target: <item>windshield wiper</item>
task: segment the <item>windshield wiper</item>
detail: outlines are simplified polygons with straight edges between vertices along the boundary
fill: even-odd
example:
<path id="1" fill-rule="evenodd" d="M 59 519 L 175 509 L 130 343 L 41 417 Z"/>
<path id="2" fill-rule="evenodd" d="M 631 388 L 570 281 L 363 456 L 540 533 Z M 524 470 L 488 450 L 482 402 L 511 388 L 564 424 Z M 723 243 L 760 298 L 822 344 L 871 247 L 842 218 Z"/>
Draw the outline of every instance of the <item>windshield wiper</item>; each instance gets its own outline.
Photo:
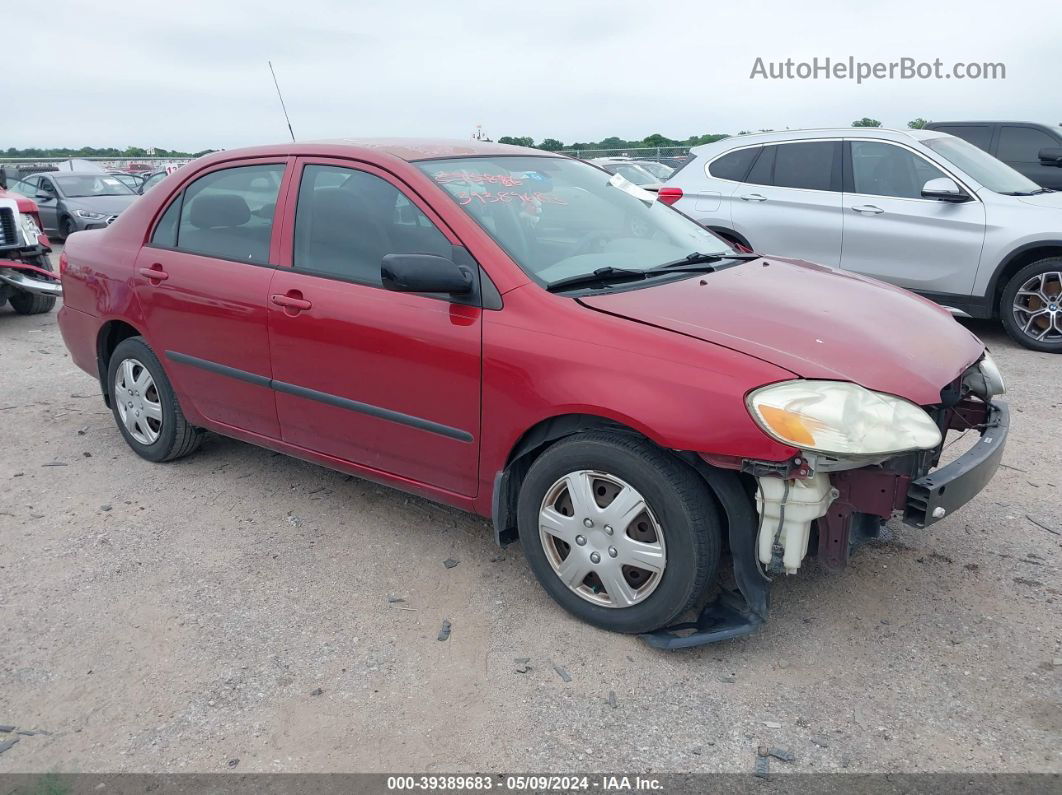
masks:
<path id="1" fill-rule="evenodd" d="M 644 280 L 647 275 L 646 271 L 625 269 L 606 266 L 589 273 L 580 274 L 556 280 L 547 284 L 546 289 L 550 292 L 555 292 L 576 287 L 598 284 L 605 284 L 619 281 Z"/>
<path id="2" fill-rule="evenodd" d="M 751 253 L 736 253 L 731 255 L 715 253 L 711 254 L 698 252 L 694 252 L 682 258 L 656 266 L 651 270 L 655 272 L 674 272 L 689 269 L 683 266 L 720 262 L 726 260 L 746 261 L 760 258 L 760 255 Z"/>

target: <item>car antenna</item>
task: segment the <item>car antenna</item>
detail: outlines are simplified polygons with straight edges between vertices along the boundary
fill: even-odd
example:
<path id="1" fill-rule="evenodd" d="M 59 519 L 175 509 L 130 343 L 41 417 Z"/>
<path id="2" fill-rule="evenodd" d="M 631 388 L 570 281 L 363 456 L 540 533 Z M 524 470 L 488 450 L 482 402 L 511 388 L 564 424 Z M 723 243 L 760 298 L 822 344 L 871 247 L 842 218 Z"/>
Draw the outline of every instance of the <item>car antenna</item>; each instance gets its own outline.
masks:
<path id="1" fill-rule="evenodd" d="M 283 98 L 271 61 L 267 61 L 269 66 L 282 108 L 292 140 L 295 143 L 295 138 Z"/>

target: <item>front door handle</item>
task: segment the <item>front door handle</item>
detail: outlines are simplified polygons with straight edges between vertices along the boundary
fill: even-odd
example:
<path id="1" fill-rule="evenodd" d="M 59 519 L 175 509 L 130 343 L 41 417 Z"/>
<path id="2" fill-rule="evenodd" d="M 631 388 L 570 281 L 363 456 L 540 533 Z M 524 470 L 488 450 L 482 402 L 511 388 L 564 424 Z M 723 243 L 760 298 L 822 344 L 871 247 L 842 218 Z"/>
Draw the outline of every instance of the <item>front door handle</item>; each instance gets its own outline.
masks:
<path id="1" fill-rule="evenodd" d="M 871 214 L 875 215 L 884 213 L 883 209 L 874 205 L 859 205 L 852 207 L 852 210 L 858 213 L 865 214 Z"/>
<path id="2" fill-rule="evenodd" d="M 765 196 L 757 193 L 752 193 L 750 194 L 745 194 L 740 196 L 741 200 L 746 201 L 762 202 L 767 200 Z"/>
<path id="3" fill-rule="evenodd" d="M 273 304 L 283 307 L 290 314 L 296 314 L 301 311 L 309 310 L 312 306 L 312 302 L 303 298 L 302 293 L 297 290 L 291 290 L 284 294 L 272 294 L 270 297 Z"/>
<path id="4" fill-rule="evenodd" d="M 153 285 L 157 285 L 169 278 L 169 274 L 163 270 L 161 263 L 155 263 L 150 267 L 143 267 L 139 269 L 139 273 L 150 281 Z"/>

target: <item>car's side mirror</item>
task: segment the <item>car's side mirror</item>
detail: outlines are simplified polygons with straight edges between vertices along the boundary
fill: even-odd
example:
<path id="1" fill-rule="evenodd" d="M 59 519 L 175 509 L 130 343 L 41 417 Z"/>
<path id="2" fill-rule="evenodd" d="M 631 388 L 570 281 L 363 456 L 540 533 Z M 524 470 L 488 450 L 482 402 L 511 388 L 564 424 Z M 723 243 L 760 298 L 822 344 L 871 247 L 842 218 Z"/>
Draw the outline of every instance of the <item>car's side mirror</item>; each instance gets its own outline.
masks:
<path id="1" fill-rule="evenodd" d="M 1038 157 L 1042 165 L 1062 167 L 1062 147 L 1049 147 L 1039 150 Z"/>
<path id="2" fill-rule="evenodd" d="M 471 272 L 459 266 L 448 258 L 429 254 L 390 254 L 383 256 L 381 264 L 381 277 L 383 286 L 387 289 L 400 292 L 443 293 L 458 295 L 471 293 L 473 286 L 473 280 Z"/>
<path id="3" fill-rule="evenodd" d="M 942 177 L 927 181 L 922 188 L 921 194 L 923 198 L 956 203 L 969 201 L 970 197 L 950 178 Z"/>
<path id="4" fill-rule="evenodd" d="M 49 191 L 43 188 L 38 188 L 36 192 L 35 198 L 48 200 L 54 198 L 53 194 Z"/>

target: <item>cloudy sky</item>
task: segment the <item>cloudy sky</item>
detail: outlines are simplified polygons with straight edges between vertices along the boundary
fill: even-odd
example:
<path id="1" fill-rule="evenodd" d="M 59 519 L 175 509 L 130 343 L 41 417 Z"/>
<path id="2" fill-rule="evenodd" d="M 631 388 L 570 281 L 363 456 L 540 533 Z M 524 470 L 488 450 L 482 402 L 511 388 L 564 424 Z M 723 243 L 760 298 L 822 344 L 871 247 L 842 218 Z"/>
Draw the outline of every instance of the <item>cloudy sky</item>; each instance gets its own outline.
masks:
<path id="1" fill-rule="evenodd" d="M 828 0 L 771 0 L 642 2 L 415 0 L 302 0 L 282 2 L 231 0 L 113 0 L 107 4 L 61 0 L 40 3 L 6 0 L 7 55 L 18 60 L 0 72 L 0 96 L 17 100 L 20 112 L 3 111 L 0 147 L 141 145 L 194 150 L 279 141 L 287 135 L 266 61 L 273 60 L 298 139 L 385 135 L 467 137 L 478 122 L 490 136 L 519 135 L 584 142 L 612 135 L 636 139 L 657 131 L 671 137 L 746 129 L 844 125 L 868 115 L 898 127 L 913 118 L 1009 118 L 1062 123 L 1062 5 L 1055 0 L 893 0 L 859 3 Z M 954 62 L 1003 62 L 1006 80 L 767 81 L 749 78 L 755 62 L 851 57 L 865 61 L 942 60 L 948 70 Z"/>

